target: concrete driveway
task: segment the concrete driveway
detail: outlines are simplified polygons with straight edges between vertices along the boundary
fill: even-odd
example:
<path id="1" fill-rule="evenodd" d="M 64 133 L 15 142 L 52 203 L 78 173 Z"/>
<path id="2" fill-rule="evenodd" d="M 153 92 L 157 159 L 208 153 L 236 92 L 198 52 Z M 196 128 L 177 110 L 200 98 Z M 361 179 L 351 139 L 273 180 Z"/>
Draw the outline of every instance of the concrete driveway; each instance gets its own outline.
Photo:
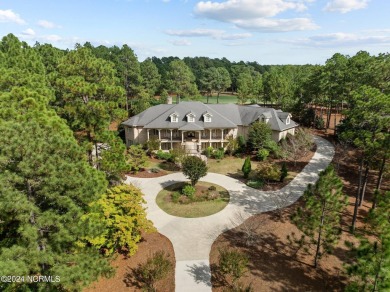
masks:
<path id="1" fill-rule="evenodd" d="M 172 216 L 161 210 L 157 205 L 155 199 L 160 190 L 169 185 L 181 181 L 188 181 L 181 173 L 175 173 L 156 178 L 141 178 L 127 177 L 126 183 L 133 184 L 139 187 L 146 196 L 148 218 L 152 221 L 159 232 L 170 239 L 174 248 L 176 260 L 176 272 L 175 277 L 176 291 L 183 292 L 193 292 L 211 291 L 211 277 L 209 263 L 209 255 L 212 244 L 221 233 L 235 227 L 252 215 L 277 209 L 279 207 L 271 197 L 276 196 L 283 196 L 287 198 L 285 206 L 292 204 L 301 196 L 309 183 L 315 183 L 318 178 L 318 173 L 327 167 L 334 155 L 334 148 L 331 143 L 321 137 L 313 137 L 317 147 L 317 151 L 303 170 L 289 184 L 279 191 L 264 192 L 249 187 L 237 180 L 221 174 L 211 173 L 201 179 L 201 181 L 211 182 L 222 186 L 228 190 L 230 195 L 230 202 L 222 211 L 206 217 L 198 218 L 185 218 Z"/>

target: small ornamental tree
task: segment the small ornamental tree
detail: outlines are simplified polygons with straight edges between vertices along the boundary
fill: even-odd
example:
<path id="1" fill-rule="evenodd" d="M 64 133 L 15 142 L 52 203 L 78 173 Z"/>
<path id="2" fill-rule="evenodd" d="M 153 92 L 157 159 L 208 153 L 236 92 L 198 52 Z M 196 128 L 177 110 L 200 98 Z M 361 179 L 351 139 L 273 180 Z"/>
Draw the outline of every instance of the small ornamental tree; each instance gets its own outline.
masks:
<path id="1" fill-rule="evenodd" d="M 194 156 L 188 156 L 183 160 L 182 167 L 182 171 L 185 176 L 191 181 L 191 185 L 194 187 L 201 177 L 203 177 L 207 175 L 207 171 L 208 169 L 206 164 L 201 158 Z"/>
<path id="2" fill-rule="evenodd" d="M 91 204 L 91 211 L 82 217 L 86 226 L 95 227 L 100 226 L 100 230 L 96 232 L 95 236 L 88 236 L 78 243 L 84 245 L 88 243 L 102 250 L 107 254 L 111 254 L 118 250 L 124 250 L 130 255 L 134 255 L 138 248 L 137 244 L 141 239 L 141 231 L 151 232 L 155 230 L 151 221 L 146 218 L 146 212 L 142 204 L 146 202 L 142 197 L 143 195 L 139 189 L 131 185 L 120 185 L 107 190 L 107 192 L 97 201 Z"/>
<path id="3" fill-rule="evenodd" d="M 248 178 L 251 171 L 251 165 L 250 158 L 249 156 L 247 157 L 246 158 L 242 167 L 242 171 L 244 175 L 244 178 Z"/>
<path id="4" fill-rule="evenodd" d="M 341 229 L 341 213 L 347 203 L 347 198 L 342 192 L 342 183 L 340 179 L 336 174 L 332 166 L 329 166 L 319 174 L 319 179 L 314 186 L 309 184 L 303 196 L 304 202 L 304 206 L 298 208 L 291 219 L 304 234 L 299 242 L 308 249 L 307 247 L 313 244 L 315 245 L 314 267 L 317 267 L 319 258 L 325 253 L 330 253 L 340 237 Z"/>
<path id="5" fill-rule="evenodd" d="M 256 150 L 264 148 L 272 139 L 272 131 L 269 125 L 263 122 L 256 122 L 251 125 L 251 126 L 249 130 L 248 137 L 248 142 L 252 150 Z"/>
<path id="6" fill-rule="evenodd" d="M 127 152 L 128 158 L 128 162 L 131 166 L 131 170 L 135 172 L 139 171 L 140 169 L 146 166 L 147 162 L 147 157 L 145 152 L 141 145 L 132 145 L 128 148 Z"/>
<path id="7" fill-rule="evenodd" d="M 281 170 L 280 181 L 280 182 L 284 182 L 284 180 L 288 175 L 288 171 L 287 166 L 285 162 L 283 162 Z"/>

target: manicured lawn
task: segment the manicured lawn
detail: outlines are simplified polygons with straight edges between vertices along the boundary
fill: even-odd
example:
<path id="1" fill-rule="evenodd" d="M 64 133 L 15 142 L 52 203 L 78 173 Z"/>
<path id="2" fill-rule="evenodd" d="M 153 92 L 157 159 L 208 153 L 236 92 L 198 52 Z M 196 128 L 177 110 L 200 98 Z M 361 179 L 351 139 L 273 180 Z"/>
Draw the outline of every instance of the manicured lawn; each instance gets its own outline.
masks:
<path id="1" fill-rule="evenodd" d="M 245 159 L 244 158 L 230 157 L 229 158 L 228 156 L 221 160 L 218 160 L 211 158 L 208 159 L 207 164 L 208 168 L 208 172 L 218 173 L 220 174 L 227 175 L 233 177 L 242 177 L 243 175 L 241 171 L 241 169 Z M 256 167 L 253 162 L 252 165 L 252 170 Z"/>
<path id="2" fill-rule="evenodd" d="M 198 182 L 196 186 L 197 192 L 195 197 L 199 197 L 203 194 L 207 194 L 208 188 L 213 185 L 216 189 L 213 193 L 220 194 L 220 196 L 212 200 L 202 201 L 198 201 L 183 203 L 178 202 L 176 203 L 172 202 L 171 194 L 174 192 L 180 192 L 182 188 L 186 183 L 181 181 L 180 183 L 176 183 L 167 187 L 161 191 L 159 193 L 156 198 L 156 201 L 159 207 L 167 213 L 174 216 L 189 218 L 205 217 L 216 213 L 224 209 L 229 202 L 229 195 L 227 190 L 220 186 L 215 184 L 204 182 Z"/>
<path id="3" fill-rule="evenodd" d="M 221 94 L 219 97 L 219 103 L 222 104 L 232 103 L 234 104 L 238 103 L 237 96 L 235 95 Z M 216 104 L 217 102 L 217 96 L 211 96 L 213 97 L 209 97 L 209 104 Z M 200 101 L 204 103 L 207 103 L 207 97 L 205 96 L 201 96 L 199 100 Z M 188 99 L 187 98 L 183 98 L 180 100 L 184 101 L 188 101 Z M 251 101 L 249 100 L 246 102 L 248 103 Z M 172 101 L 175 102 L 175 99 Z"/>

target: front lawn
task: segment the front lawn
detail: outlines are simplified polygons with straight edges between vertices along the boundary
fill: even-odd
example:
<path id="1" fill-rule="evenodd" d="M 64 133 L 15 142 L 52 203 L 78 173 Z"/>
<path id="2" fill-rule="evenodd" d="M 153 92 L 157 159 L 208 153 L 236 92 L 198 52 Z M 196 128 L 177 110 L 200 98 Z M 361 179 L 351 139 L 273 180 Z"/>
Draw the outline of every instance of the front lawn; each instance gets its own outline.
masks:
<path id="1" fill-rule="evenodd" d="M 215 184 L 200 181 L 195 185 L 196 191 L 192 199 L 186 196 L 181 194 L 182 189 L 188 183 L 184 182 L 181 182 L 170 185 L 159 192 L 156 198 L 157 205 L 168 214 L 175 216 L 189 218 L 205 217 L 216 213 L 224 209 L 229 202 L 229 194 L 227 190 L 220 186 Z"/>
<path id="2" fill-rule="evenodd" d="M 241 169 L 245 159 L 241 158 L 226 156 L 224 159 L 220 160 L 215 159 L 211 158 L 208 158 L 207 163 L 208 168 L 208 172 L 218 173 L 236 178 L 241 178 L 243 175 Z"/>

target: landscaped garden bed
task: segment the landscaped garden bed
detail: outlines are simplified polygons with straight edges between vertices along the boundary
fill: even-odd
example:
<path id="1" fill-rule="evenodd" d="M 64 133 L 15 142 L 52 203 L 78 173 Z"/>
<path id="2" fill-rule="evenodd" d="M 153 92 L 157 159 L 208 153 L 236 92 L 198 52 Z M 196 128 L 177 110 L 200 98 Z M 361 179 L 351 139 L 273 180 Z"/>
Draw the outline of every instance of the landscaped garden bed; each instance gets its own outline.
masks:
<path id="1" fill-rule="evenodd" d="M 160 191 L 156 198 L 156 201 L 159 207 L 167 213 L 174 216 L 189 218 L 192 218 L 208 216 L 216 213 L 224 209 L 229 202 L 229 192 L 224 188 L 215 184 L 199 181 L 194 188 L 195 192 L 191 194 L 191 185 L 185 182 L 181 182 L 175 183 L 167 187 Z M 185 191 L 189 189 L 190 191 Z"/>
<path id="2" fill-rule="evenodd" d="M 85 292 L 93 292 L 114 291 L 118 292 L 133 291 L 145 291 L 145 285 L 137 272 L 140 266 L 144 265 L 148 258 L 155 253 L 163 251 L 171 263 L 173 268 L 168 273 L 165 278 L 157 282 L 158 287 L 157 291 L 175 291 L 175 256 L 172 244 L 167 238 L 159 233 L 155 232 L 153 233 L 144 234 L 142 240 L 138 245 L 138 250 L 135 255 L 128 257 L 122 254 L 118 254 L 111 264 L 116 270 L 115 275 L 111 278 L 101 278 L 96 282 L 92 283 L 89 287 L 83 290 Z"/>

